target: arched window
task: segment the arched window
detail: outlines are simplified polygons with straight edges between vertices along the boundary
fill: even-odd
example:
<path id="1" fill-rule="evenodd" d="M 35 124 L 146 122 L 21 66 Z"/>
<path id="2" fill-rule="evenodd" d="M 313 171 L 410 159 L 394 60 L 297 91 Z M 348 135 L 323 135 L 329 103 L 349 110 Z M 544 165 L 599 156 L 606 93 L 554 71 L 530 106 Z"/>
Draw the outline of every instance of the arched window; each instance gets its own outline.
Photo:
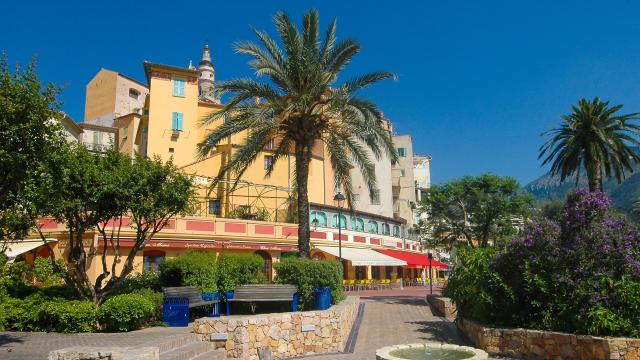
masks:
<path id="1" fill-rule="evenodd" d="M 268 252 L 261 250 L 259 250 L 254 253 L 262 257 L 263 261 L 262 269 L 261 269 L 263 274 L 268 282 L 272 282 L 272 260 L 271 256 Z"/>
<path id="2" fill-rule="evenodd" d="M 396 237 L 400 237 L 400 228 L 396 225 L 394 225 L 393 230 L 393 235 Z"/>
<path id="3" fill-rule="evenodd" d="M 314 226 L 314 220 L 317 220 L 317 226 L 322 227 L 326 227 L 327 225 L 327 220 L 326 215 L 324 212 L 318 211 L 311 211 L 310 216 L 310 220 L 311 226 Z"/>
<path id="4" fill-rule="evenodd" d="M 157 250 L 147 250 L 143 252 L 143 270 L 146 272 L 158 272 L 160 264 L 165 261 L 165 252 Z"/>
<path id="5" fill-rule="evenodd" d="M 390 235 L 390 228 L 389 224 L 385 223 L 384 223 L 382 227 L 383 229 L 383 234 L 386 235 Z"/>
<path id="6" fill-rule="evenodd" d="M 346 216 L 342 215 L 340 217 L 340 226 L 342 229 L 346 229 L 347 225 L 347 220 Z M 334 214 L 333 217 L 333 227 L 338 228 L 338 214 Z"/>
<path id="7" fill-rule="evenodd" d="M 363 219 L 359 218 L 352 218 L 352 226 L 353 230 L 360 231 L 364 231 L 364 223 Z"/>
<path id="8" fill-rule="evenodd" d="M 368 231 L 371 233 L 378 233 L 378 226 L 377 222 L 373 220 L 369 220 L 368 225 Z"/>

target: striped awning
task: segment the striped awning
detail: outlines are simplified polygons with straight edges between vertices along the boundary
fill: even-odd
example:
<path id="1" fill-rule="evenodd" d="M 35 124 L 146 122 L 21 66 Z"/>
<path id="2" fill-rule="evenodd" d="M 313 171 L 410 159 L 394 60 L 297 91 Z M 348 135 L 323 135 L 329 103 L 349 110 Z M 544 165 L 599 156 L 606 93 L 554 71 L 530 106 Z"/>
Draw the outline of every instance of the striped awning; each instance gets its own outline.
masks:
<path id="1" fill-rule="evenodd" d="M 380 253 L 376 251 L 368 249 L 358 248 L 342 247 L 342 253 L 341 251 L 342 258 L 351 262 L 353 266 L 366 266 L 370 265 L 377 266 L 406 266 L 407 262 Z M 317 249 L 332 255 L 338 257 L 340 253 L 339 248 L 334 246 L 316 246 Z"/>
<path id="2" fill-rule="evenodd" d="M 25 239 L 23 240 L 18 240 L 7 243 L 4 253 L 8 258 L 9 262 L 13 262 L 19 255 L 26 253 L 39 247 L 45 245 L 41 239 Z M 54 238 L 46 238 L 47 243 L 52 242 L 57 242 L 58 240 Z"/>

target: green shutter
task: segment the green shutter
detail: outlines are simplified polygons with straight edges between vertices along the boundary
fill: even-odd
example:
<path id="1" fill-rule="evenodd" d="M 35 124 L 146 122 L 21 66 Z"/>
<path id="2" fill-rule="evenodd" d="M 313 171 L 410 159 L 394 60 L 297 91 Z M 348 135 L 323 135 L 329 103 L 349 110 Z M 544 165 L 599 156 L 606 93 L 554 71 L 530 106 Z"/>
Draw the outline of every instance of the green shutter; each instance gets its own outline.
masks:
<path id="1" fill-rule="evenodd" d="M 177 130 L 182 131 L 183 129 L 183 113 L 178 113 L 177 122 L 178 120 L 178 124 Z"/>

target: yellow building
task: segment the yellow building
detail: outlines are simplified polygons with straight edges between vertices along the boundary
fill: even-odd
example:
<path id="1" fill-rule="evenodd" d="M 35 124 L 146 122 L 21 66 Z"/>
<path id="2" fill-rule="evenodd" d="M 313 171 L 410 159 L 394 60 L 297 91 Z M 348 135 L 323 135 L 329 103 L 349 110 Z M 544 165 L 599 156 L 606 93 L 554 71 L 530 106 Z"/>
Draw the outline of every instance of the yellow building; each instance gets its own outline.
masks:
<path id="1" fill-rule="evenodd" d="M 154 270 L 162 258 L 176 256 L 190 247 L 216 252 L 256 252 L 265 259 L 265 270 L 285 254 L 297 250 L 297 228 L 291 207 L 294 203 L 293 176 L 296 158 L 292 155 L 280 160 L 269 178 L 264 176 L 272 163 L 275 144 L 268 145 L 240 179 L 234 179 L 230 173 L 211 188 L 219 172 L 248 134 L 236 134 L 226 139 L 206 158 L 198 158 L 197 145 L 224 120 L 203 127 L 200 120 L 223 107 L 211 91 L 215 82 L 215 72 L 209 48 L 205 45 L 199 66 L 178 67 L 146 61 L 143 65 L 148 85 L 104 68 L 87 84 L 86 123 L 115 127 L 118 150 L 131 155 L 138 153 L 147 156 L 158 156 L 164 161 L 171 160 L 194 178 L 194 182 L 199 188 L 200 208 L 193 216 L 174 219 L 136 256 L 136 271 Z M 347 273 L 350 278 L 376 279 L 425 276 L 413 264 L 379 253 L 374 250 L 390 249 L 411 253 L 423 253 L 418 239 L 407 239 L 397 229 L 404 225 L 401 221 L 385 215 L 362 212 L 342 213 L 334 205 L 334 174 L 326 150 L 320 142 L 313 149 L 309 180 L 309 196 L 311 207 L 313 257 L 336 258 L 338 243 L 342 245 Z M 44 228 L 51 237 L 57 251 L 66 252 L 65 228 L 49 220 Z M 98 233 L 86 235 L 87 247 L 100 248 Z M 121 239 L 124 244 L 132 241 L 133 231 L 126 222 Z M 97 276 L 100 267 L 95 259 L 91 268 Z M 135 100 L 137 105 L 123 100 L 123 96 Z M 237 180 L 238 184 L 232 191 L 229 185 Z M 269 269 L 267 274 L 270 279 L 274 275 Z"/>

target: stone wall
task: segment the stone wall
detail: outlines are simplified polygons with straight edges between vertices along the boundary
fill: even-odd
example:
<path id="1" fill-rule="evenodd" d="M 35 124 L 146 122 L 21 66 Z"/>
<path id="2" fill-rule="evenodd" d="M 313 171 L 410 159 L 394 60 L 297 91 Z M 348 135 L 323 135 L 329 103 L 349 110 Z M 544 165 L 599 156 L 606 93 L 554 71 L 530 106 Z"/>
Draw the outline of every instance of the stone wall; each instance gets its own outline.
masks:
<path id="1" fill-rule="evenodd" d="M 497 355 L 530 359 L 561 359 L 594 360 L 616 359 L 621 360 L 640 360 L 640 339 L 630 338 L 610 338 L 569 334 L 565 333 L 520 329 L 504 329 L 484 327 L 476 322 L 459 317 L 457 320 L 458 328 L 473 342 L 476 347 L 483 349 L 491 355 Z"/>
<path id="2" fill-rule="evenodd" d="M 67 348 L 49 352 L 48 360 L 52 360 L 159 360 L 159 347 L 97 347 L 75 346 Z"/>
<path id="3" fill-rule="evenodd" d="M 454 303 L 449 298 L 436 295 L 427 295 L 427 301 L 431 306 L 431 308 L 436 310 L 437 315 L 445 317 L 446 319 L 453 320 L 456 318 L 456 308 Z"/>
<path id="4" fill-rule="evenodd" d="M 193 326 L 195 333 L 201 335 L 203 340 L 214 342 L 217 348 L 226 348 L 228 358 L 248 359 L 253 360 L 258 359 L 258 348 L 270 348 L 274 358 L 278 359 L 295 356 L 321 353 L 338 352 L 343 350 L 359 308 L 359 297 L 350 296 L 345 300 L 327 310 L 267 314 L 197 319 Z"/>

